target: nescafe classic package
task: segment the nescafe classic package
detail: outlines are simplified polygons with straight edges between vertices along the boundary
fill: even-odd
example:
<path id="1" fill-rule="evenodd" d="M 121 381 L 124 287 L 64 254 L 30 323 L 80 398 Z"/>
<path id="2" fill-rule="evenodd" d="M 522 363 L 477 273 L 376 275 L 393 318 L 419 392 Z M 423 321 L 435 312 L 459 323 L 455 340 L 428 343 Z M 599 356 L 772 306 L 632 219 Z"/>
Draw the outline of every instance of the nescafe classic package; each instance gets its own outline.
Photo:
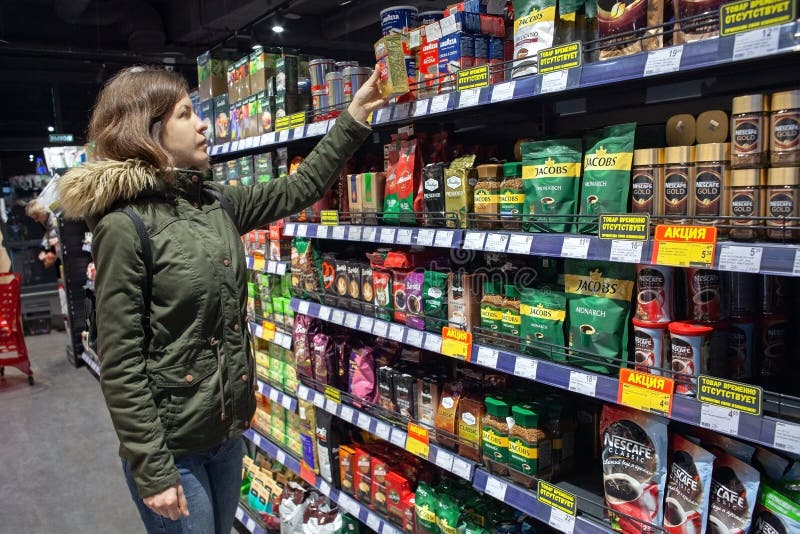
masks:
<path id="1" fill-rule="evenodd" d="M 665 502 L 663 527 L 668 534 L 704 533 L 708 515 L 712 473 L 715 456 L 701 447 L 678 435 L 672 435 L 670 441 L 669 471 Z"/>
<path id="2" fill-rule="evenodd" d="M 759 472 L 753 467 L 721 451 L 715 450 L 716 458 L 714 465 L 711 488 L 710 509 L 707 531 L 711 534 L 743 534 L 748 532 L 751 522 L 756 502 L 760 480 Z"/>
<path id="3" fill-rule="evenodd" d="M 667 477 L 667 457 L 668 439 L 667 424 L 662 418 L 622 407 L 607 405 L 603 407 L 600 425 L 602 448 L 603 482 L 606 502 L 610 512 L 611 525 L 617 531 L 633 534 L 654 534 L 660 530 L 663 513 L 662 507 Z"/>

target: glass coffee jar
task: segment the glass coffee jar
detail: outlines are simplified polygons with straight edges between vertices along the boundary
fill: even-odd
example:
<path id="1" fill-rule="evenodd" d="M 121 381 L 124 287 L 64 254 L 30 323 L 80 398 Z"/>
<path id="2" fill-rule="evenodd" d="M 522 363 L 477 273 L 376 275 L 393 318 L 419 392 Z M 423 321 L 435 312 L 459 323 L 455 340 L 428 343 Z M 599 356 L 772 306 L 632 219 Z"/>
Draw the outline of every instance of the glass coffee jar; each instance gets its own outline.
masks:
<path id="1" fill-rule="evenodd" d="M 663 208 L 661 191 L 663 187 L 663 149 L 653 148 L 635 150 L 633 158 L 631 187 L 632 213 L 645 213 L 655 216 L 661 215 Z"/>
<path id="2" fill-rule="evenodd" d="M 694 146 L 679 146 L 677 147 L 666 147 L 665 152 L 664 186 L 661 193 L 664 215 L 675 217 L 665 221 L 670 224 L 679 224 L 688 222 L 688 217 L 692 211 L 691 203 L 693 198 L 691 190 L 694 179 Z"/>
<path id="3" fill-rule="evenodd" d="M 740 169 L 732 171 L 731 181 L 728 190 L 728 213 L 732 227 L 729 233 L 732 239 L 743 241 L 754 241 L 762 235 L 762 231 L 756 227 L 763 225 L 762 221 L 753 218 L 762 216 L 762 177 L 765 171 L 761 169 Z"/>
<path id="4" fill-rule="evenodd" d="M 800 240 L 800 221 L 788 221 L 784 218 L 790 217 L 795 218 L 799 216 L 798 204 L 800 193 L 800 167 L 779 167 L 769 169 L 765 194 L 766 215 L 775 219 L 767 219 L 767 238 L 776 241 L 790 241 L 795 242 Z"/>
<path id="5" fill-rule="evenodd" d="M 771 164 L 775 166 L 785 166 L 800 165 L 800 89 L 772 94 L 771 98 L 770 131 L 770 142 Z"/>
<path id="6" fill-rule="evenodd" d="M 731 168 L 736 169 L 762 167 L 768 165 L 768 142 L 766 138 L 767 113 L 769 109 L 767 95 L 757 94 L 737 97 L 733 99 L 731 122 Z"/>
<path id="7" fill-rule="evenodd" d="M 726 203 L 725 188 L 729 181 L 730 147 L 729 143 L 709 143 L 697 145 L 695 149 L 695 179 L 693 183 L 693 205 L 696 224 L 716 226 L 724 221 L 718 218 L 723 214 Z"/>

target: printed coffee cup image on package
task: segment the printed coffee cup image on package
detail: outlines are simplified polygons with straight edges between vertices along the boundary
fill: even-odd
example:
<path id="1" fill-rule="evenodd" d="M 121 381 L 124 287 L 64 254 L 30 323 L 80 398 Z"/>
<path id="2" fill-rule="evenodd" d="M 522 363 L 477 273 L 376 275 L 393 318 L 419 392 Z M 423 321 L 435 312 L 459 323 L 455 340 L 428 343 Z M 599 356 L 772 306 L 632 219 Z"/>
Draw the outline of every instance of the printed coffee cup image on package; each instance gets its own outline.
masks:
<path id="1" fill-rule="evenodd" d="M 566 361 L 564 350 L 557 350 L 564 347 L 564 324 L 566 317 L 566 297 L 564 293 L 540 289 L 520 289 L 520 296 L 521 333 L 523 350 L 527 353 L 539 357 L 548 358 L 558 361 Z"/>
<path id="2" fill-rule="evenodd" d="M 578 189 L 580 184 L 582 145 L 580 139 L 565 139 L 560 140 L 523 143 L 521 147 L 523 163 L 522 176 L 525 199 L 523 210 L 523 229 L 527 231 L 540 231 L 543 224 L 548 231 L 563 232 L 572 232 L 572 219 L 563 216 L 575 215 L 577 211 Z M 549 218 L 545 215 L 557 215 L 561 217 Z"/>
<path id="3" fill-rule="evenodd" d="M 669 469 L 664 512 L 663 527 L 668 534 L 701 534 L 707 522 L 711 487 L 711 479 L 715 455 L 679 435 L 675 434 L 670 437 L 670 450 Z"/>

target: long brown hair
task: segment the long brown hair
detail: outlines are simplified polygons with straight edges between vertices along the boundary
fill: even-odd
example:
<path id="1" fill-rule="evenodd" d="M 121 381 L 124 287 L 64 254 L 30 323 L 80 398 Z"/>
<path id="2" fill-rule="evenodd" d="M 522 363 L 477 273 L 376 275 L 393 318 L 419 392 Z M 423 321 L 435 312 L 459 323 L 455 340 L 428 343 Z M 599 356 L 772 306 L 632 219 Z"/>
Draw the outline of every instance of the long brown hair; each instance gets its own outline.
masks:
<path id="1" fill-rule="evenodd" d="M 163 122 L 173 110 L 175 105 L 188 93 L 187 83 L 181 75 L 155 67 L 138 66 L 122 70 L 109 80 L 100 93 L 91 116 L 88 132 L 88 140 L 95 143 L 98 157 L 118 161 L 137 159 L 148 163 L 163 172 L 171 167 L 171 158 L 162 145 L 160 137 Z"/>

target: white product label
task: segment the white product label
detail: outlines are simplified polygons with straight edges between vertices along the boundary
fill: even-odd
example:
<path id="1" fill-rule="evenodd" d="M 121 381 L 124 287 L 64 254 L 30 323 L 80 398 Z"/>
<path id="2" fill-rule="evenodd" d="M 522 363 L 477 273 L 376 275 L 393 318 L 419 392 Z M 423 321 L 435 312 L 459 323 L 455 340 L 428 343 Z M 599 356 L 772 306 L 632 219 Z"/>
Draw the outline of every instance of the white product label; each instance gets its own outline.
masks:
<path id="1" fill-rule="evenodd" d="M 642 241 L 624 240 L 614 239 L 612 241 L 610 255 L 610 261 L 615 262 L 640 263 L 644 244 Z"/>
<path id="2" fill-rule="evenodd" d="M 451 14 L 450 16 L 444 18 L 439 21 L 439 25 L 441 30 L 441 35 L 444 36 L 457 32 L 458 28 L 455 14 Z"/>
<path id="3" fill-rule="evenodd" d="M 728 271 L 752 273 L 760 273 L 761 262 L 763 251 L 763 247 L 732 246 L 723 244 L 720 248 L 719 259 L 719 269 Z"/>
<path id="4" fill-rule="evenodd" d="M 793 264 L 792 273 L 795 276 L 800 276 L 800 249 L 799 249 L 797 250 L 796 250 Z"/>
<path id="5" fill-rule="evenodd" d="M 375 112 L 372 123 L 375 124 L 386 121 L 389 113 L 389 110 L 386 108 L 381 108 Z"/>
<path id="6" fill-rule="evenodd" d="M 332 238 L 338 240 L 344 240 L 345 238 L 345 231 L 346 227 L 344 226 L 335 226 L 332 231 Z"/>
<path id="7" fill-rule="evenodd" d="M 435 462 L 437 466 L 447 471 L 452 471 L 453 463 L 454 456 L 447 452 L 442 449 L 437 449 L 436 454 L 436 458 Z"/>
<path id="8" fill-rule="evenodd" d="M 331 227 L 319 225 L 316 228 L 316 237 L 320 239 L 326 239 L 329 237 L 329 233 L 331 229 Z"/>
<path id="9" fill-rule="evenodd" d="M 357 426 L 368 432 L 371 420 L 370 417 L 366 414 L 359 412 L 357 418 L 357 423 L 356 421 Z"/>
<path id="10" fill-rule="evenodd" d="M 683 49 L 682 45 L 674 47 L 656 50 L 649 52 L 646 63 L 644 73 L 644 77 L 679 71 Z"/>
<path id="11" fill-rule="evenodd" d="M 374 327 L 374 319 L 370 317 L 365 316 L 361 316 L 359 325 L 359 329 L 365 332 L 372 332 Z"/>
<path id="12" fill-rule="evenodd" d="M 313 393 L 313 397 L 312 401 L 313 403 L 317 408 L 324 409 L 326 399 L 323 395 L 319 395 L 315 393 Z"/>
<path id="13" fill-rule="evenodd" d="M 295 236 L 296 228 L 296 224 L 294 223 L 287 223 L 284 229 L 284 234 L 287 236 Z"/>
<path id="14" fill-rule="evenodd" d="M 391 429 L 387 424 L 379 421 L 376 426 L 375 435 L 384 440 L 388 441 L 390 437 L 390 433 Z"/>
<path id="15" fill-rule="evenodd" d="M 472 464 L 465 460 L 459 457 L 454 457 L 451 472 L 456 475 L 466 480 L 471 481 L 472 477 Z"/>
<path id="16" fill-rule="evenodd" d="M 351 313 L 347 313 L 345 320 L 345 326 L 351 329 L 357 329 L 359 316 L 355 314 Z"/>
<path id="17" fill-rule="evenodd" d="M 381 520 L 378 516 L 371 512 L 367 516 L 367 526 L 371 529 L 376 532 L 379 530 L 381 524 Z"/>
<path id="18" fill-rule="evenodd" d="M 296 140 L 304 137 L 305 130 L 305 126 L 300 126 L 293 129 L 292 139 Z"/>
<path id="19" fill-rule="evenodd" d="M 255 325 L 253 334 L 254 332 L 255 337 L 262 338 L 263 338 L 264 335 L 263 331 L 263 327 L 259 325 Z"/>
<path id="20" fill-rule="evenodd" d="M 481 346 L 478 350 L 477 359 L 476 363 L 480 365 L 494 369 L 496 369 L 499 356 L 499 354 L 497 350 L 486 347 Z"/>
<path id="21" fill-rule="evenodd" d="M 344 493 L 340 492 L 338 502 L 339 506 L 346 512 L 355 517 L 359 516 L 360 508 L 359 504 L 352 498 Z"/>
<path id="22" fill-rule="evenodd" d="M 291 397 L 287 395 L 283 395 L 280 402 L 283 407 L 288 410 L 291 410 L 292 404 L 292 399 Z"/>
<path id="23" fill-rule="evenodd" d="M 377 233 L 378 229 L 375 227 L 364 227 L 363 230 L 363 236 L 362 240 L 366 242 L 375 242 L 377 237 Z"/>
<path id="24" fill-rule="evenodd" d="M 505 101 L 512 99 L 514 95 L 515 81 L 503 83 L 494 86 L 492 90 L 491 101 L 493 103 Z"/>
<path id="25" fill-rule="evenodd" d="M 406 102 L 404 103 L 396 104 L 393 116 L 394 120 L 400 120 L 408 118 L 410 114 L 411 110 L 411 102 Z"/>
<path id="26" fill-rule="evenodd" d="M 355 413 L 353 409 L 348 406 L 342 405 L 340 412 L 340 418 L 352 424 Z"/>
<path id="27" fill-rule="evenodd" d="M 388 335 L 390 339 L 395 341 L 402 342 L 404 337 L 405 327 L 398 324 L 391 324 Z"/>
<path id="28" fill-rule="evenodd" d="M 232 152 L 238 151 L 239 149 L 240 141 L 234 141 L 236 142 L 232 142 L 230 150 Z"/>
<path id="29" fill-rule="evenodd" d="M 278 450 L 275 457 L 278 462 L 285 465 L 286 458 L 286 454 L 283 450 Z"/>
<path id="30" fill-rule="evenodd" d="M 318 315 L 319 319 L 326 322 L 330 320 L 331 310 L 332 309 L 326 306 L 320 306 L 320 310 Z"/>
<path id="31" fill-rule="evenodd" d="M 486 237 L 485 232 L 468 231 L 465 236 L 463 246 L 464 250 L 483 250 L 484 244 Z"/>
<path id="32" fill-rule="evenodd" d="M 529 255 L 531 250 L 533 239 L 533 235 L 515 234 L 510 236 L 507 252 L 516 254 Z"/>
<path id="33" fill-rule="evenodd" d="M 285 274 L 287 270 L 287 263 L 283 262 L 276 262 L 276 266 L 275 273 L 276 274 L 280 276 L 286 275 Z"/>
<path id="34" fill-rule="evenodd" d="M 732 57 L 734 61 L 743 60 L 776 53 L 779 43 L 780 27 L 774 26 L 760 29 L 735 35 L 735 38 Z"/>
<path id="35" fill-rule="evenodd" d="M 308 228 L 306 224 L 298 224 L 296 230 L 296 236 L 301 237 L 306 237 L 308 232 Z"/>
<path id="36" fill-rule="evenodd" d="M 454 235 L 454 231 L 442 230 L 437 230 L 435 240 L 434 242 L 435 246 L 445 248 L 451 248 L 452 242 Z"/>
<path id="37" fill-rule="evenodd" d="M 278 143 L 282 143 L 288 141 L 290 136 L 290 130 L 283 130 L 277 133 L 277 141 Z"/>
<path id="38" fill-rule="evenodd" d="M 774 446 L 777 448 L 794 453 L 800 450 L 800 424 L 778 421 L 776 424 L 774 442 Z"/>
<path id="39" fill-rule="evenodd" d="M 448 111 L 450 99 L 451 94 L 444 94 L 442 95 L 438 95 L 431 98 L 430 111 L 431 114 L 444 112 Z"/>
<path id="40" fill-rule="evenodd" d="M 571 371 L 569 379 L 569 390 L 589 396 L 595 396 L 597 383 L 597 377 L 593 375 L 590 375 L 576 371 Z"/>
<path id="41" fill-rule="evenodd" d="M 413 117 L 420 117 L 424 116 L 428 114 L 430 103 L 430 99 L 420 100 L 415 102 L 413 106 Z"/>
<path id="42" fill-rule="evenodd" d="M 429 333 L 425 333 L 424 348 L 429 351 L 439 353 L 441 350 L 442 339 L 440 335 Z"/>
<path id="43" fill-rule="evenodd" d="M 461 109 L 478 105 L 480 101 L 481 89 L 479 88 L 474 88 L 470 89 L 466 89 L 460 92 L 458 108 Z"/>
<path id="44" fill-rule="evenodd" d="M 277 402 L 279 398 L 279 393 L 277 390 L 270 388 L 268 398 L 273 402 Z"/>
<path id="45" fill-rule="evenodd" d="M 540 93 L 543 94 L 564 91 L 567 87 L 569 70 L 562 70 L 542 75 Z"/>
<path id="46" fill-rule="evenodd" d="M 342 325 L 344 324 L 344 312 L 341 310 L 335 309 L 332 314 L 332 322 L 333 322 L 337 324 Z"/>
<path id="47" fill-rule="evenodd" d="M 324 135 L 327 131 L 327 124 L 326 120 L 321 122 L 316 122 L 311 124 L 307 126 L 306 135 L 309 137 L 320 136 Z"/>
<path id="48" fill-rule="evenodd" d="M 362 241 L 362 228 L 357 226 L 350 226 L 348 233 L 348 241 Z M 374 232 L 373 235 L 374 238 Z"/>
<path id="49" fill-rule="evenodd" d="M 406 338 L 405 343 L 416 347 L 423 347 L 423 337 L 424 335 L 422 331 L 411 328 L 406 330 Z"/>
<path id="50" fill-rule="evenodd" d="M 322 480 L 321 480 L 319 484 L 319 489 L 321 493 L 327 496 L 329 496 L 331 491 L 331 487 L 330 486 L 326 481 Z"/>
<path id="51" fill-rule="evenodd" d="M 573 534 L 576 520 L 575 516 L 566 513 L 560 510 L 551 507 L 551 512 L 548 524 L 553 528 L 561 532 L 568 534 Z"/>
<path id="52" fill-rule="evenodd" d="M 590 240 L 589 238 L 565 237 L 563 240 L 561 256 L 565 258 L 569 258 L 586 259 L 588 255 Z"/>
<path id="53" fill-rule="evenodd" d="M 262 135 L 260 145 L 261 143 L 261 146 L 273 144 L 275 141 L 275 132 L 270 132 Z"/>
<path id="54" fill-rule="evenodd" d="M 485 493 L 501 501 L 504 501 L 507 489 L 507 484 L 499 479 L 488 475 L 485 488 Z"/>
<path id="55" fill-rule="evenodd" d="M 396 236 L 396 244 L 401 244 L 410 245 L 412 241 L 413 231 L 410 229 L 398 229 Z"/>
<path id="56" fill-rule="evenodd" d="M 518 356 L 515 362 L 514 375 L 535 381 L 538 367 L 538 361 L 528 358 L 522 356 Z"/>
<path id="57" fill-rule="evenodd" d="M 718 432 L 734 435 L 738 435 L 739 417 L 741 412 L 737 410 L 709 404 L 701 403 L 701 413 L 700 426 Z"/>
<path id="58" fill-rule="evenodd" d="M 376 320 L 373 329 L 373 334 L 376 336 L 385 338 L 387 336 L 389 325 L 387 322 L 380 320 Z"/>
<path id="59" fill-rule="evenodd" d="M 230 151 L 230 147 L 231 143 L 229 142 L 222 144 L 221 147 L 221 152 L 223 153 L 227 153 Z"/>
<path id="60" fill-rule="evenodd" d="M 327 131 L 330 132 L 336 123 L 336 119 L 329 119 L 328 122 L 328 127 Z"/>
<path id="61" fill-rule="evenodd" d="M 508 234 L 489 233 L 487 236 L 485 245 L 484 250 L 488 252 L 505 252 L 510 238 Z"/>
<path id="62" fill-rule="evenodd" d="M 276 262 L 272 261 L 268 261 L 266 265 L 266 272 L 270 274 L 276 274 L 277 270 L 277 266 Z"/>
<path id="63" fill-rule="evenodd" d="M 253 147 L 256 140 L 256 138 L 252 137 L 245 139 L 245 148 L 249 149 Z"/>
<path id="64" fill-rule="evenodd" d="M 393 428 L 391 432 L 390 442 L 394 445 L 401 448 L 405 448 L 407 436 L 406 432 L 399 429 Z"/>
<path id="65" fill-rule="evenodd" d="M 435 235 L 435 230 L 427 229 L 418 229 L 416 241 L 418 246 L 432 246 L 434 241 Z"/>

